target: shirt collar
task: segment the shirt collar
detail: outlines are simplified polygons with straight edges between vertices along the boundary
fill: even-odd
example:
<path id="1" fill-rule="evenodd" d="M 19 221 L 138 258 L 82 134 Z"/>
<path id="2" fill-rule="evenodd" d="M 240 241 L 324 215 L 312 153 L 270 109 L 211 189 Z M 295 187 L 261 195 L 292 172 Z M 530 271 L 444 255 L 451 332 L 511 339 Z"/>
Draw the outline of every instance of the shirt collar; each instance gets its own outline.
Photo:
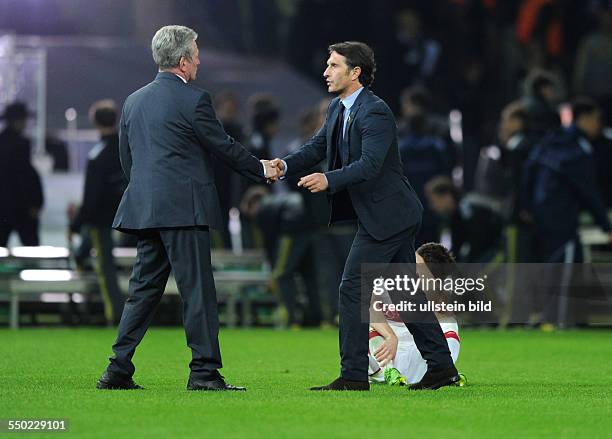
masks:
<path id="1" fill-rule="evenodd" d="M 187 83 L 187 81 L 181 76 L 175 73 L 165 71 L 161 70 L 159 70 L 158 73 L 169 73 L 173 74 L 179 78 L 184 82 L 182 83 Z"/>
<path id="2" fill-rule="evenodd" d="M 174 74 L 178 77 L 186 84 L 187 82 L 183 77 L 177 74 Z"/>
<path id="3" fill-rule="evenodd" d="M 360 93 L 363 91 L 364 87 L 361 87 L 358 89 L 350 95 L 343 99 L 341 101 L 345 108 L 348 110 L 352 107 Z"/>

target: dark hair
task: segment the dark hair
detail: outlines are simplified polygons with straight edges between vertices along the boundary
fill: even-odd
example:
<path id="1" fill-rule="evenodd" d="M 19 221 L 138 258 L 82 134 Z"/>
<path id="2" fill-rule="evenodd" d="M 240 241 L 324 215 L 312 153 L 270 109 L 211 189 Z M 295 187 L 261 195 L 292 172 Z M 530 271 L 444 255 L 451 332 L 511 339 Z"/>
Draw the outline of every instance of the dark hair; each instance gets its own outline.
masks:
<path id="1" fill-rule="evenodd" d="M 572 116 L 574 123 L 578 121 L 579 118 L 585 115 L 590 115 L 596 111 L 600 111 L 598 104 L 592 98 L 585 96 L 580 96 L 573 99 L 571 103 Z"/>
<path id="2" fill-rule="evenodd" d="M 550 72 L 542 69 L 536 68 L 530 72 L 525 80 L 525 83 L 528 94 L 535 97 L 540 97 L 544 87 L 557 87 L 557 82 L 555 76 Z"/>
<path id="3" fill-rule="evenodd" d="M 441 196 L 446 195 L 450 195 L 457 199 L 459 194 L 452 181 L 448 176 L 439 175 L 430 179 L 425 185 L 425 189 L 426 193 L 433 195 Z"/>
<path id="4" fill-rule="evenodd" d="M 365 43 L 353 41 L 348 41 L 346 42 L 336 43 L 329 46 L 328 49 L 329 54 L 335 52 L 345 57 L 347 66 L 351 69 L 358 67 L 362 68 L 359 77 L 359 82 L 364 86 L 369 86 L 373 83 L 376 70 L 376 65 L 373 50 Z"/>
<path id="5" fill-rule="evenodd" d="M 431 103 L 431 97 L 429 92 L 424 86 L 420 85 L 416 85 L 404 89 L 401 94 L 401 103 L 411 102 L 423 110 L 429 110 Z"/>
<path id="6" fill-rule="evenodd" d="M 261 131 L 269 124 L 278 122 L 281 115 L 279 106 L 274 97 L 268 94 L 262 93 L 251 96 L 249 103 L 252 113 L 252 123 L 254 131 Z"/>
<path id="7" fill-rule="evenodd" d="M 417 252 L 423 259 L 427 263 L 456 263 L 455 258 L 451 251 L 450 251 L 440 243 L 430 242 L 420 246 L 417 250 Z"/>
<path id="8" fill-rule="evenodd" d="M 231 90 L 225 90 L 218 92 L 214 97 L 214 102 L 215 106 L 219 106 L 223 104 L 228 101 L 233 101 L 237 103 L 239 102 L 238 94 Z"/>
<path id="9" fill-rule="evenodd" d="M 90 120 L 96 125 L 106 128 L 111 128 L 115 126 L 117 122 L 117 110 L 114 101 L 106 99 L 95 102 L 90 108 L 89 112 Z"/>
<path id="10" fill-rule="evenodd" d="M 455 273 L 456 269 L 455 265 L 456 261 L 454 255 L 445 247 L 442 244 L 430 242 L 420 246 L 416 251 L 423 259 L 427 267 L 436 278 L 441 278 L 443 279 Z"/>

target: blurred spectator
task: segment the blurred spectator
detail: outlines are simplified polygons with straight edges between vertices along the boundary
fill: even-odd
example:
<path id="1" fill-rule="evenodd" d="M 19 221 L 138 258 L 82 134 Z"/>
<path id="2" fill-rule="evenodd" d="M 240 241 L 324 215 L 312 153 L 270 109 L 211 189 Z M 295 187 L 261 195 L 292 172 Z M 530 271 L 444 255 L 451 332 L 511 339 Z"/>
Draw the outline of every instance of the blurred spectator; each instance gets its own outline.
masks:
<path id="1" fill-rule="evenodd" d="M 517 39 L 525 47 L 527 67 L 547 67 L 561 56 L 563 49 L 563 30 L 562 21 L 563 15 L 562 2 L 557 0 L 522 0 L 518 13 L 516 28 Z"/>
<path id="2" fill-rule="evenodd" d="M 541 311 L 540 321 L 547 325 L 554 323 L 567 324 L 567 306 L 561 306 L 560 296 L 567 287 L 561 284 L 560 263 L 582 262 L 582 248 L 578 232 L 580 212 L 588 208 L 597 223 L 608 235 L 612 243 L 611 228 L 603 202 L 598 191 L 590 141 L 598 136 L 601 130 L 601 112 L 595 101 L 589 98 L 576 98 L 572 104 L 573 123 L 570 127 L 551 132 L 530 154 L 526 166 L 526 206 L 535 226 L 537 255 L 539 262 L 551 264 L 542 275 L 548 288 L 544 289 L 535 302 L 535 311 Z"/>
<path id="3" fill-rule="evenodd" d="M 599 135 L 601 130 L 601 112 L 596 103 L 590 98 L 577 98 L 572 102 L 573 123 L 570 127 L 552 132 L 532 150 L 527 161 L 525 185 L 526 193 L 526 205 L 536 227 L 539 261 L 544 262 L 580 262 L 582 256 L 578 233 L 578 221 L 581 210 L 585 208 L 591 212 L 596 222 L 609 234 L 611 230 L 604 204 L 599 193 L 596 181 L 591 141 Z"/>
<path id="4" fill-rule="evenodd" d="M 7 106 L 0 118 L 5 121 L 6 126 L 0 134 L 0 246 L 6 247 L 8 243 L 11 232 L 16 231 L 22 244 L 28 246 L 39 246 L 39 219 L 44 200 L 42 186 L 40 178 L 30 161 L 31 151 L 30 141 L 24 136 L 27 120 L 31 115 L 23 102 L 15 102 Z"/>
<path id="5" fill-rule="evenodd" d="M 45 140 L 45 151 L 53 158 L 53 172 L 69 172 L 69 161 L 68 148 L 66 142 L 62 141 L 56 134 L 50 133 Z"/>
<path id="6" fill-rule="evenodd" d="M 601 104 L 604 114 L 607 118 L 612 117 L 612 83 L 610 79 L 612 75 L 612 10 L 609 4 L 605 4 L 604 8 L 598 12 L 599 25 L 597 29 L 583 39 L 579 47 L 575 61 L 574 80 L 574 92 L 590 96 L 594 98 Z"/>
<path id="7" fill-rule="evenodd" d="M 527 112 L 530 128 L 537 141 L 545 136 L 548 131 L 556 129 L 560 126 L 560 121 L 559 114 L 556 107 L 561 97 L 561 85 L 559 80 L 553 73 L 540 69 L 534 69 L 528 76 L 525 81 L 525 88 L 523 98 L 523 102 Z"/>
<path id="8" fill-rule="evenodd" d="M 475 170 L 481 146 L 485 144 L 486 128 L 490 111 L 491 103 L 482 98 L 488 96 L 486 88 L 486 79 L 483 60 L 475 54 L 464 57 L 457 66 L 457 74 L 451 75 L 450 79 L 446 84 L 446 95 L 450 108 L 458 110 L 458 119 L 457 123 L 461 129 L 461 141 L 457 140 L 461 144 L 462 150 L 463 178 L 463 187 L 466 192 L 472 189 Z"/>
<path id="9" fill-rule="evenodd" d="M 338 278 L 328 271 L 336 266 L 341 274 L 344 261 L 339 267 L 333 260 L 333 251 L 328 246 L 337 244 L 336 240 L 329 237 L 332 233 L 327 227 L 331 210 L 325 193 L 313 193 L 297 186 L 300 177 L 317 172 L 321 172 L 324 168 L 320 164 L 298 175 L 287 178 L 288 188 L 300 196 L 304 205 L 304 219 L 301 233 L 282 237 L 284 254 L 279 255 L 274 270 L 280 288 L 295 289 L 295 283 L 293 271 L 300 271 L 316 269 L 314 273 L 317 279 L 322 282 L 315 283 L 317 291 L 310 294 L 319 294 L 319 284 L 323 287 L 324 296 L 329 309 L 326 316 L 328 323 L 333 323 L 338 297 L 337 289 L 338 283 L 331 283 Z M 306 111 L 301 116 L 299 122 L 300 136 L 288 146 L 287 154 L 304 144 L 311 137 L 315 134 L 322 125 L 321 112 L 325 115 L 329 101 L 325 98 L 319 106 Z M 319 324 L 321 319 L 321 310 L 318 314 Z M 318 312 L 312 308 L 310 314 Z"/>
<path id="10" fill-rule="evenodd" d="M 529 129 L 529 118 L 524 104 L 520 101 L 513 101 L 502 110 L 498 128 L 498 145 L 492 145 L 481 150 L 475 180 L 475 189 L 479 194 L 490 197 L 502 203 L 503 210 L 499 212 L 507 221 L 514 223 L 519 220 L 520 204 L 520 182 L 522 178 L 522 169 L 533 143 Z"/>
<path id="11" fill-rule="evenodd" d="M 242 206 L 243 215 L 255 222 L 261 231 L 268 261 L 272 267 L 272 290 L 279 294 L 283 308 L 286 312 L 283 323 L 291 327 L 306 326 L 318 326 L 322 319 L 315 263 L 311 219 L 312 212 L 306 210 L 303 198 L 296 192 L 276 194 L 270 194 L 265 187 L 255 186 L 248 190 L 243 199 Z M 300 320 L 299 299 L 300 295 L 296 275 L 300 275 L 308 304 Z"/>
<path id="12" fill-rule="evenodd" d="M 523 263 L 534 262 L 534 240 L 533 225 L 522 218 L 521 213 L 524 209 L 520 188 L 523 178 L 523 167 L 534 141 L 529 134 L 528 115 L 522 102 L 517 100 L 507 105 L 502 112 L 498 128 L 498 145 L 493 145 L 482 149 L 477 169 L 475 189 L 477 193 L 494 201 L 491 206 L 499 206 L 498 216 L 503 219 L 505 243 L 505 261 L 511 263 Z M 507 284 L 506 299 L 508 306 L 506 315 L 514 322 L 526 322 L 533 307 L 531 291 L 528 279 L 518 278 Z M 510 264 L 509 270 L 515 268 Z"/>
<path id="13" fill-rule="evenodd" d="M 123 309 L 124 299 L 118 285 L 117 271 L 113 255 L 112 222 L 123 193 L 127 185 L 120 163 L 119 154 L 119 139 L 117 129 L 117 110 L 114 102 L 110 100 L 103 100 L 94 103 L 90 109 L 89 116 L 100 136 L 101 140 L 89 153 L 85 175 L 85 186 L 82 204 L 70 224 L 70 235 L 77 233 L 88 235 L 92 246 L 96 251 L 96 270 L 98 277 L 100 290 L 105 306 L 105 316 L 108 324 L 118 325 Z M 86 238 L 82 242 L 89 242 Z"/>
<path id="14" fill-rule="evenodd" d="M 242 193 L 243 177 L 241 176 L 219 159 L 213 156 L 213 168 L 216 186 L 219 196 L 223 225 L 223 229 L 214 232 L 212 236 L 212 244 L 214 248 L 222 247 L 227 249 L 231 248 L 231 239 L 229 229 L 229 210 L 233 207 L 238 207 Z M 244 128 L 239 119 L 240 113 L 240 104 L 237 95 L 230 91 L 225 91 L 215 95 L 215 108 L 217 115 L 223 126 L 227 134 L 235 139 L 240 143 L 244 143 Z"/>
<path id="15" fill-rule="evenodd" d="M 612 128 L 606 127 L 600 133 L 592 142 L 593 150 L 593 156 L 595 164 L 598 186 L 603 198 L 605 204 L 608 209 L 612 209 L 612 172 L 610 172 L 610 166 L 612 163 Z"/>
<path id="16" fill-rule="evenodd" d="M 425 197 L 432 211 L 439 216 L 445 226 L 449 229 L 451 236 L 450 250 L 456 255 L 458 262 L 488 262 L 493 259 L 500 246 L 502 226 L 502 220 L 498 213 L 499 209 L 494 203 L 475 194 L 462 197 L 454 186 L 451 179 L 445 176 L 432 178 L 425 186 Z"/>
<path id="17" fill-rule="evenodd" d="M 279 106 L 275 99 L 271 96 L 266 94 L 258 94 L 253 96 L 249 99 L 249 103 L 251 114 L 251 132 L 249 142 L 252 149 L 252 153 L 260 159 L 269 159 L 271 156 L 271 146 L 273 138 L 278 134 L 280 126 L 280 119 L 281 115 Z"/>
<path id="18" fill-rule="evenodd" d="M 415 84 L 425 84 L 429 85 L 435 74 L 438 66 L 442 48 L 439 42 L 426 34 L 420 16 L 416 10 L 410 9 L 403 9 L 396 16 L 396 51 L 394 51 L 400 59 L 398 66 L 395 70 L 396 76 L 394 83 L 396 87 L 401 88 Z"/>
<path id="19" fill-rule="evenodd" d="M 430 110 L 431 99 L 427 90 L 420 86 L 413 86 L 403 91 L 401 103 L 402 115 L 398 146 L 402 161 L 404 173 L 420 198 L 423 202 L 424 209 L 421 227 L 416 237 L 415 247 L 428 242 L 440 242 L 439 217 L 431 210 L 424 196 L 424 189 L 427 182 L 437 176 L 451 176 L 454 163 L 454 155 L 448 136 L 448 127 L 442 118 L 437 117 Z"/>
<path id="20" fill-rule="evenodd" d="M 215 97 L 215 109 L 217 113 L 217 116 L 222 123 L 226 133 L 235 139 L 240 142 L 244 139 L 244 129 L 243 125 L 240 121 L 240 103 L 238 97 L 234 92 L 226 90 L 217 94 Z"/>
<path id="21" fill-rule="evenodd" d="M 279 106 L 275 98 L 268 94 L 263 93 L 254 95 L 249 98 L 248 103 L 251 119 L 250 133 L 245 145 L 249 148 L 252 154 L 261 159 L 270 159 L 272 156 L 272 142 L 274 138 L 279 132 L 281 115 Z M 265 243 L 262 239 L 261 232 L 255 223 L 248 217 L 241 217 L 241 231 L 243 247 L 248 248 L 261 248 Z M 240 193 L 241 199 L 244 199 L 247 191 L 257 185 L 253 183 L 245 178 L 241 178 L 241 188 Z"/>

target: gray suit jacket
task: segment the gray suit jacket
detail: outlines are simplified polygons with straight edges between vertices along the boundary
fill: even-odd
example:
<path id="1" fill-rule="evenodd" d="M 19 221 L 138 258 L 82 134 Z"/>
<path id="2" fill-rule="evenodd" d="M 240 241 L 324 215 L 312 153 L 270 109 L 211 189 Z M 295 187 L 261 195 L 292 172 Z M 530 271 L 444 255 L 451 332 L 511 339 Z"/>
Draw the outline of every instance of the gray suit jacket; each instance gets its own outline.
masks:
<path id="1" fill-rule="evenodd" d="M 284 158 L 288 168 L 288 173 L 293 174 L 310 168 L 327 157 L 328 170 L 325 174 L 329 184 L 328 190 L 332 205 L 330 223 L 338 219 L 346 219 L 353 213 L 346 211 L 346 203 L 339 202 L 344 190 L 348 191 L 351 203 L 357 218 L 369 234 L 377 240 L 384 240 L 420 222 L 423 208 L 417 196 L 404 175 L 398 148 L 396 123 L 393 115 L 387 104 L 366 88 L 360 94 L 350 110 L 350 117 L 346 130 L 349 147 L 348 162 L 340 169 L 332 169 L 336 154 L 335 127 L 338 117 L 340 101 L 337 97 L 330 104 L 325 122 L 318 132 L 297 151 Z"/>
<path id="2" fill-rule="evenodd" d="M 220 209 L 212 165 L 211 154 L 215 155 L 241 174 L 255 181 L 265 181 L 262 164 L 240 144 L 226 134 L 216 116 L 208 92 L 188 84 L 172 73 L 159 72 L 153 82 L 131 94 L 125 101 L 120 122 L 120 155 L 122 168 L 129 182 L 121 200 L 112 227 L 126 232 L 145 229 L 198 226 L 221 227 Z"/>

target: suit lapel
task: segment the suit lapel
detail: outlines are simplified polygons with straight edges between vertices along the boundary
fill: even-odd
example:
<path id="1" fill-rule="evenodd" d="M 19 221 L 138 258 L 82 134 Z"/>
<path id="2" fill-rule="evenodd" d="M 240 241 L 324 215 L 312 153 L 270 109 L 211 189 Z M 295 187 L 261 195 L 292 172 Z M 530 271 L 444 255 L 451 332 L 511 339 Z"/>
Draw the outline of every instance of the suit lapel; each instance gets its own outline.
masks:
<path id="1" fill-rule="evenodd" d="M 347 121 L 347 124 L 346 131 L 347 140 L 350 144 L 350 130 L 353 122 L 360 107 L 361 103 L 356 102 L 352 107 L 350 111 L 349 117 Z"/>

